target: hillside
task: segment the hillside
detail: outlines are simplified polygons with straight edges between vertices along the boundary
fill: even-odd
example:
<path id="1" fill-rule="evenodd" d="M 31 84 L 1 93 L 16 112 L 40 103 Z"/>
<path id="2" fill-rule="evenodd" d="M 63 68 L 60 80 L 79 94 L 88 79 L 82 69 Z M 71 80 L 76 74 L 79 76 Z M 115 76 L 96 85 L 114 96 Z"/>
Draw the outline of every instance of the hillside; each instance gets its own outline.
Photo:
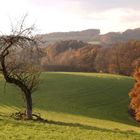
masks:
<path id="1" fill-rule="evenodd" d="M 80 31 L 62 32 L 57 32 L 45 34 L 40 34 L 35 37 L 40 41 L 40 46 L 44 46 L 43 47 L 56 42 L 58 41 L 73 40 L 79 40 L 87 43 L 94 44 L 102 44 L 103 46 L 107 46 L 114 43 L 126 42 L 130 40 L 140 40 L 140 28 L 135 28 L 137 29 L 129 29 L 123 32 L 111 32 L 104 34 L 100 34 L 100 30 L 98 29 L 91 29 Z"/>
<path id="2" fill-rule="evenodd" d="M 99 37 L 100 31 L 101 30 L 95 29 L 90 29 L 86 30 L 80 31 L 62 32 L 57 32 L 45 34 L 41 34 L 36 36 L 37 39 L 40 40 L 43 46 L 47 45 L 51 43 L 55 43 L 55 42 L 63 40 L 63 41 L 68 40 L 79 40 L 85 42 L 89 42 L 95 40 L 98 35 Z"/>
<path id="3" fill-rule="evenodd" d="M 102 35 L 100 35 L 100 40 L 102 43 L 109 44 L 121 42 L 127 42 L 129 40 L 140 40 L 140 28 L 135 28 L 137 29 L 129 29 L 123 32 L 110 32 L 106 34 Z"/>
<path id="4" fill-rule="evenodd" d="M 137 124 L 129 115 L 127 111 L 129 99 L 128 94 L 129 90 L 131 89 L 133 84 L 133 80 L 129 77 L 120 76 L 114 75 L 103 74 L 85 73 L 43 73 L 41 77 L 41 81 L 39 89 L 37 92 L 33 93 L 33 98 L 34 112 L 39 113 L 45 118 L 49 120 L 54 120 L 49 122 L 49 124 L 39 123 L 30 121 L 28 122 L 15 121 L 9 117 L 10 113 L 20 110 L 24 106 L 21 95 L 19 93 L 18 89 L 11 85 L 7 85 L 6 92 L 4 92 L 4 82 L 1 76 L 0 82 L 0 90 L 1 88 L 0 97 L 0 125 L 1 123 L 0 139 L 8 140 L 11 139 L 31 139 L 38 140 L 36 139 L 53 140 L 73 140 L 77 139 L 82 140 L 94 140 L 92 139 L 99 140 L 103 139 L 106 140 L 138 140 L 140 136 L 140 129 Z"/>

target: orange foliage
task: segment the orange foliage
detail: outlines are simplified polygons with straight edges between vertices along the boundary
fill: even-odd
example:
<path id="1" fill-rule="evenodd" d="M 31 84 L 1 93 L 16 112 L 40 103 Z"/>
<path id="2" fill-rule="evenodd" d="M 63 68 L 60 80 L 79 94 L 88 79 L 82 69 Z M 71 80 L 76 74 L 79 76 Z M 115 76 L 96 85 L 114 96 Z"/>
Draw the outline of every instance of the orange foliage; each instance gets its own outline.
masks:
<path id="1" fill-rule="evenodd" d="M 138 121 L 140 121 L 140 68 L 137 68 L 134 74 L 134 76 L 133 76 L 136 81 L 136 82 L 133 88 L 129 94 L 130 98 L 131 96 L 130 108 L 134 111 L 135 115 L 135 119 Z"/>

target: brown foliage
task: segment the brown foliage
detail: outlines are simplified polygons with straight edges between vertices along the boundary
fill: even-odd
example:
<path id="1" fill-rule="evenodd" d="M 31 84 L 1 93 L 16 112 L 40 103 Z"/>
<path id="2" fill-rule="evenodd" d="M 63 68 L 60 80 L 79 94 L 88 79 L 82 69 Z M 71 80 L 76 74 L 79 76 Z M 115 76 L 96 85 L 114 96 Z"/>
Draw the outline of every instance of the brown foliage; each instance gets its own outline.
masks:
<path id="1" fill-rule="evenodd" d="M 136 81 L 136 82 L 133 88 L 129 94 L 129 95 L 131 98 L 130 107 L 134 112 L 135 114 L 134 115 L 136 120 L 139 121 L 140 121 L 140 67 L 138 68 L 137 68 L 134 74 L 134 78 Z"/>
<path id="2" fill-rule="evenodd" d="M 66 40 L 68 41 L 63 41 L 57 42 L 54 44 L 52 44 L 47 47 L 42 48 L 44 53 L 44 55 L 42 59 L 41 60 L 41 65 L 43 70 L 52 71 L 72 71 L 99 72 L 101 71 L 105 73 L 111 73 L 127 75 L 131 75 L 133 71 L 136 67 L 140 66 L 140 41 L 131 40 L 127 42 L 123 43 L 112 44 L 110 47 L 104 47 L 100 45 L 90 44 L 84 43 L 80 41 L 72 40 Z"/>

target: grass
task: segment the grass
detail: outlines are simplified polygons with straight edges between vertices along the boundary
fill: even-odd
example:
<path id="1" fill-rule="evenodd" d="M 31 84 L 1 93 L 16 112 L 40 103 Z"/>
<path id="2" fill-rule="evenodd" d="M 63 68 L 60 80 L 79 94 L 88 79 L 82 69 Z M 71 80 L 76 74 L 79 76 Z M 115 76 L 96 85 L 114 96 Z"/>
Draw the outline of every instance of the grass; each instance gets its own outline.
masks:
<path id="1" fill-rule="evenodd" d="M 43 73 L 41 76 L 41 81 L 39 89 L 33 95 L 33 104 L 35 113 L 39 113 L 45 118 L 49 120 L 54 120 L 47 124 L 44 124 L 30 121 L 26 122 L 22 121 L 17 121 L 13 120 L 9 117 L 10 113 L 23 109 L 24 105 L 21 94 L 19 90 L 13 86 L 7 84 L 5 93 L 4 90 L 4 81 L 2 77 L 0 79 L 0 126 L 0 139 L 5 140 L 11 139 L 15 140 L 28 139 L 34 140 L 38 139 L 51 140 L 90 140 L 126 140 L 139 140 L 140 136 L 140 131 L 139 124 L 134 121 L 129 115 L 127 111 L 128 107 L 129 100 L 128 93 L 132 87 L 134 83 L 132 78 L 123 76 L 115 75 L 102 74 L 88 73 L 68 73 L 60 72 L 58 73 Z"/>

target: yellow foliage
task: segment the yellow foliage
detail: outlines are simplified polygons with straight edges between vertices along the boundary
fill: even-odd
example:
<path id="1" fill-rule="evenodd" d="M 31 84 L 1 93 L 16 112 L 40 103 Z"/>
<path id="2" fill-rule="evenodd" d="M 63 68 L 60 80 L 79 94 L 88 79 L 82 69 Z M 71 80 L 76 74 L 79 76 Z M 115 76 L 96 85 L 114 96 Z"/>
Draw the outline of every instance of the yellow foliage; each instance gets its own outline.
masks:
<path id="1" fill-rule="evenodd" d="M 129 94 L 129 95 L 131 98 L 130 104 L 130 108 L 134 111 L 135 115 L 135 119 L 138 121 L 140 121 L 140 68 L 137 68 L 135 71 L 134 76 L 133 76 L 136 82 L 133 88 Z"/>

